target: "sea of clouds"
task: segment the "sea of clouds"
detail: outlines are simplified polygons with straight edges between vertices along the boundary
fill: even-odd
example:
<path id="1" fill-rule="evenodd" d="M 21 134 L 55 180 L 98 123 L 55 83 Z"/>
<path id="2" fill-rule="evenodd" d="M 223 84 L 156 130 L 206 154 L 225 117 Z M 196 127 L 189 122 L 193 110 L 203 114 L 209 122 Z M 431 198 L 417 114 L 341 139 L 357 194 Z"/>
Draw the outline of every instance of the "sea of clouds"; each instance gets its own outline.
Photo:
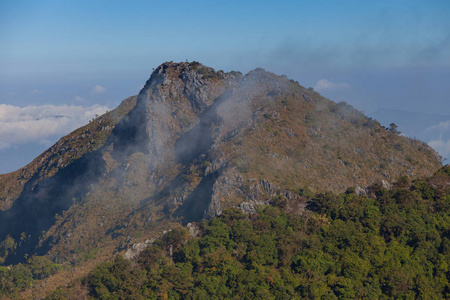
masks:
<path id="1" fill-rule="evenodd" d="M 26 143 L 35 142 L 43 144 L 47 144 L 49 140 L 53 140 L 55 136 L 61 137 L 86 124 L 97 115 L 101 115 L 107 111 L 109 107 L 98 105 L 87 106 L 65 105 L 47 105 L 33 106 L 33 105 L 22 107 L 5 104 L 0 104 L 0 151 L 9 148 L 19 146 Z"/>

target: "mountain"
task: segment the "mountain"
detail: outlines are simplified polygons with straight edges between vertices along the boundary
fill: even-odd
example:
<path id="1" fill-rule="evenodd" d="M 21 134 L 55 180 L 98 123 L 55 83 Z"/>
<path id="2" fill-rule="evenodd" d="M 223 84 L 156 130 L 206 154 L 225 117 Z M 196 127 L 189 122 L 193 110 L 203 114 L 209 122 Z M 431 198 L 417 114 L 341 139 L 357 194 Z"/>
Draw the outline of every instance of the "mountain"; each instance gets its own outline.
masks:
<path id="1" fill-rule="evenodd" d="M 237 207 L 246 213 L 255 212 L 258 205 L 270 203 L 278 195 L 292 201 L 304 192 L 344 192 L 350 185 L 362 191 L 364 187 L 383 180 L 386 184 L 405 175 L 415 177 L 432 175 L 441 165 L 438 154 L 424 143 L 401 136 L 385 129 L 375 120 L 369 118 L 345 103 L 335 103 L 285 77 L 258 69 L 248 73 L 216 71 L 197 62 L 181 63 L 167 62 L 155 69 L 139 95 L 128 98 L 118 107 L 63 138 L 27 166 L 15 172 L 0 176 L 0 241 L 13 240 L 16 245 L 0 253 L 7 264 L 22 262 L 33 255 L 46 255 L 54 262 L 87 270 L 91 260 L 104 260 L 136 243 L 155 236 L 174 226 L 217 216 L 230 207 Z"/>

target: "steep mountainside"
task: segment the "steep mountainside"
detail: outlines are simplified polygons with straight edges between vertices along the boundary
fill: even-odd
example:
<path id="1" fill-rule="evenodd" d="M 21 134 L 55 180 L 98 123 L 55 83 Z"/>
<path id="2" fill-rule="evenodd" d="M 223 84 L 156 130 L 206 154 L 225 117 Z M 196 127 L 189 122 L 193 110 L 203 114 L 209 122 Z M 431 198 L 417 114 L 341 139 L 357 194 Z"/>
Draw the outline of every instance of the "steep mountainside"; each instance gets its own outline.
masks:
<path id="1" fill-rule="evenodd" d="M 46 254 L 56 262 L 77 265 L 125 249 L 131 244 L 154 236 L 175 222 L 185 223 L 220 215 L 224 209 L 235 206 L 247 213 L 255 211 L 255 205 L 269 203 L 273 197 L 283 194 L 289 200 L 297 198 L 300 189 L 341 192 L 348 186 L 363 187 L 381 180 L 394 181 L 401 175 L 429 176 L 441 166 L 439 156 L 424 143 L 395 134 L 345 103 L 335 103 L 287 78 L 258 69 L 247 73 L 216 71 L 196 62 L 186 63 L 167 62 L 156 68 L 136 99 L 131 97 L 115 110 L 94 120 L 89 124 L 65 137 L 25 168 L 0 177 L 1 208 L 0 215 L 0 242 L 10 235 L 18 245 L 5 258 L 6 264 L 22 261 L 25 255 Z"/>

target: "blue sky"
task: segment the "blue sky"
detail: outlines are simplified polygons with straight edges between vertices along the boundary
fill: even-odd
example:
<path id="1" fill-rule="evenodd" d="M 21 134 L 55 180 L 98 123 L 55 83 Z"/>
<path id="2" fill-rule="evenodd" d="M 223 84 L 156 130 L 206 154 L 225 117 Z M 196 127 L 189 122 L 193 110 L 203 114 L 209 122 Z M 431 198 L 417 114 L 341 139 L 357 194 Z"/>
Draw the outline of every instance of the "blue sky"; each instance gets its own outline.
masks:
<path id="1" fill-rule="evenodd" d="M 0 124 L 0 173 L 14 170 L 27 163 L 58 139 L 103 110 L 114 108 L 126 97 L 136 94 L 148 78 L 153 68 L 165 61 L 197 60 L 216 69 L 247 71 L 259 67 L 278 74 L 284 74 L 307 87 L 311 86 L 334 101 L 345 101 L 370 115 L 382 109 L 407 111 L 450 116 L 450 1 L 225 1 L 36 1 L 0 0 Z M 450 119 L 447 127 L 444 117 L 444 125 L 434 124 L 433 141 L 443 157 L 450 154 Z M 16 127 L 24 131 L 19 140 L 13 133 Z M 432 135 L 416 134 L 425 140 Z M 39 116 L 34 115 L 40 109 L 46 113 Z M 63 114 L 66 118 L 54 118 L 56 114 Z M 39 128 L 38 132 L 28 132 L 32 129 Z"/>

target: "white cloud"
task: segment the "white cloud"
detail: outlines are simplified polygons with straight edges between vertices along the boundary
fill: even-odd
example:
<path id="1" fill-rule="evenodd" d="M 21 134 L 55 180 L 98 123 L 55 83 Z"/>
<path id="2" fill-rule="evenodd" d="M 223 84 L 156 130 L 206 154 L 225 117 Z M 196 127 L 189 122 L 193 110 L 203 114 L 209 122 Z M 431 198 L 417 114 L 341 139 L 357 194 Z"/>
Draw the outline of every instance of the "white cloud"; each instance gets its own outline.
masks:
<path id="1" fill-rule="evenodd" d="M 103 87 L 99 85 L 97 85 L 92 89 L 92 93 L 97 94 L 101 94 L 106 92 L 106 88 Z"/>
<path id="2" fill-rule="evenodd" d="M 429 140 L 428 144 L 433 148 L 444 158 L 450 159 L 450 120 L 446 120 L 448 121 L 441 122 L 435 125 L 429 127 L 423 131 L 423 135 L 426 135 L 427 139 L 425 140 Z"/>
<path id="3" fill-rule="evenodd" d="M 430 146 L 438 152 L 442 157 L 443 158 L 450 159 L 450 140 L 438 139 L 437 140 L 433 140 L 427 143 Z"/>
<path id="4" fill-rule="evenodd" d="M 75 101 L 80 102 L 84 102 L 87 101 L 83 98 L 79 96 L 75 96 L 74 99 Z"/>
<path id="5" fill-rule="evenodd" d="M 440 122 L 439 124 L 431 126 L 424 131 L 437 131 L 441 132 L 450 131 L 450 120 L 448 120 L 444 122 Z"/>
<path id="6" fill-rule="evenodd" d="M 11 105 L 0 104 L 0 150 L 15 146 L 24 143 L 35 142 L 47 144 L 49 140 L 54 140 L 69 133 L 79 127 L 88 123 L 96 115 L 101 115 L 109 109 L 105 106 L 95 105 L 89 107 L 64 105 L 60 106 L 51 105 L 33 106 L 20 107 Z"/>
<path id="7" fill-rule="evenodd" d="M 335 83 L 331 82 L 326 79 L 321 79 L 319 80 L 318 80 L 314 88 L 315 90 L 320 91 L 334 89 L 345 89 L 350 88 L 350 85 L 346 83 Z"/>

